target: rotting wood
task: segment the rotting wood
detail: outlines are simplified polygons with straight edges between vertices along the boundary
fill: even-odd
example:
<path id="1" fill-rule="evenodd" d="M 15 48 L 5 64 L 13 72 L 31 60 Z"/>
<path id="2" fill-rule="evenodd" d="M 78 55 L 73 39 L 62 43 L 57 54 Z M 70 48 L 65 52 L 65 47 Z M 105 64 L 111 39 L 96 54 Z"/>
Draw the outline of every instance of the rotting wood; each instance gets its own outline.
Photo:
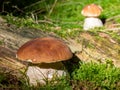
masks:
<path id="1" fill-rule="evenodd" d="M 19 77 L 24 73 L 26 69 L 26 65 L 25 65 L 17 60 L 17 58 L 15 58 L 15 52 L 11 51 L 10 49 L 6 48 L 0 46 L 0 68 L 2 68 L 1 71 L 2 73 L 4 71 L 5 74 L 7 72 L 13 75 L 17 75 L 15 76 Z"/>

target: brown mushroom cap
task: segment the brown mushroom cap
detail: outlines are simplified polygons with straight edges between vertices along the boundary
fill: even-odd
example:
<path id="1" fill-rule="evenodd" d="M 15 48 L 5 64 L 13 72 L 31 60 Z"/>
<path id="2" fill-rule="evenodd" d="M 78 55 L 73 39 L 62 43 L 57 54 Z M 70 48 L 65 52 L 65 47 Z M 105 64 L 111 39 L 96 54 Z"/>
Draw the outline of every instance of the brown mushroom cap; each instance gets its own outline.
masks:
<path id="1" fill-rule="evenodd" d="M 29 41 L 22 46 L 21 46 L 17 52 L 17 58 L 24 61 L 29 60 L 33 61 L 31 62 L 34 63 L 49 63 L 61 61 L 67 60 L 71 58 L 72 58 L 73 55 L 71 51 L 66 44 L 62 42 L 62 41 L 55 38 L 49 37 L 45 37 L 43 38 L 37 38 L 30 41 Z"/>
<path id="2" fill-rule="evenodd" d="M 102 9 L 103 8 L 95 4 L 91 4 L 86 6 L 82 9 L 81 13 L 83 16 L 90 17 L 96 17 L 100 16 Z"/>

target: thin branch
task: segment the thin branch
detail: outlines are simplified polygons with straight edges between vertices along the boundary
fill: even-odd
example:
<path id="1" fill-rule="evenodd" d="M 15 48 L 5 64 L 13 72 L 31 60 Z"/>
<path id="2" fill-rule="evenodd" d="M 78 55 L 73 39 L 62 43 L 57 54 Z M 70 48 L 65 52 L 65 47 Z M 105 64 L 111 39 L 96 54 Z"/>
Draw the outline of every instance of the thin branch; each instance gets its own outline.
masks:
<path id="1" fill-rule="evenodd" d="M 46 0 L 41 0 L 37 2 L 23 8 L 23 10 L 24 10 L 36 5 L 45 1 Z"/>
<path id="2" fill-rule="evenodd" d="M 53 11 L 54 7 L 55 8 L 57 1 L 58 0 L 55 0 L 49 12 L 48 16 L 50 16 Z"/>

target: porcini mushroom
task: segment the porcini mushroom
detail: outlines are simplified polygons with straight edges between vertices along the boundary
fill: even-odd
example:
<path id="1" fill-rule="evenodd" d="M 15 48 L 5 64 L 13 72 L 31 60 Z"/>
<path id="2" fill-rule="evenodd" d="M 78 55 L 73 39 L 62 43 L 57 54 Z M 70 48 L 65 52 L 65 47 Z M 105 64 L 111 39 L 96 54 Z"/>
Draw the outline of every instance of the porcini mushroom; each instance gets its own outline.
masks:
<path id="1" fill-rule="evenodd" d="M 82 9 L 81 14 L 86 17 L 84 21 L 83 29 L 86 30 L 87 30 L 97 27 L 102 27 L 103 25 L 102 21 L 98 18 L 100 15 L 102 11 L 102 7 L 98 5 L 94 4 L 91 4 L 86 6 Z"/>
<path id="2" fill-rule="evenodd" d="M 17 52 L 17 55 L 16 55 L 18 59 L 24 61 L 28 61 L 29 63 L 29 61 L 35 65 L 33 66 L 28 66 L 28 71 L 27 69 L 26 73 L 29 79 L 30 85 L 32 85 L 36 86 L 38 84 L 36 83 L 45 84 L 47 83 L 43 80 L 46 79 L 50 80 L 55 76 L 53 75 L 57 75 L 57 77 L 61 77 L 62 75 L 66 75 L 67 73 L 64 66 L 61 61 L 63 61 L 71 59 L 73 55 L 71 51 L 67 45 L 62 41 L 58 39 L 51 37 L 45 37 L 41 38 L 38 38 L 31 40 L 27 42 L 23 45 L 21 46 Z"/>

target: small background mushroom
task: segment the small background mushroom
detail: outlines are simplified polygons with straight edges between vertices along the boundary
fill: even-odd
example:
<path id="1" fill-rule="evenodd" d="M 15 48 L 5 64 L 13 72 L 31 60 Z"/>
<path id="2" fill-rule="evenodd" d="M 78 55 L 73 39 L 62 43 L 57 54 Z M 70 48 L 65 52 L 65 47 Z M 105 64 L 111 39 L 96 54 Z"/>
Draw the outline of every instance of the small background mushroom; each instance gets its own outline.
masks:
<path id="1" fill-rule="evenodd" d="M 21 46 L 17 52 L 17 55 L 16 55 L 19 60 L 31 62 L 32 64 L 29 66 L 27 71 L 26 72 L 27 77 L 28 75 L 30 85 L 34 85 L 35 87 L 38 83 L 41 84 L 46 84 L 46 81 L 49 81 L 55 78 L 56 77 L 66 76 L 67 72 L 65 69 L 65 67 L 62 63 L 61 61 L 63 61 L 71 59 L 73 55 L 71 51 L 67 45 L 62 41 L 58 39 L 50 37 L 46 37 L 42 38 L 37 38 L 27 42 L 23 45 Z"/>
<path id="2" fill-rule="evenodd" d="M 84 21 L 83 29 L 86 30 L 87 30 L 97 27 L 102 27 L 103 25 L 102 21 L 98 18 L 100 16 L 102 9 L 102 7 L 95 4 L 91 4 L 86 6 L 82 9 L 81 14 L 86 17 Z"/>

